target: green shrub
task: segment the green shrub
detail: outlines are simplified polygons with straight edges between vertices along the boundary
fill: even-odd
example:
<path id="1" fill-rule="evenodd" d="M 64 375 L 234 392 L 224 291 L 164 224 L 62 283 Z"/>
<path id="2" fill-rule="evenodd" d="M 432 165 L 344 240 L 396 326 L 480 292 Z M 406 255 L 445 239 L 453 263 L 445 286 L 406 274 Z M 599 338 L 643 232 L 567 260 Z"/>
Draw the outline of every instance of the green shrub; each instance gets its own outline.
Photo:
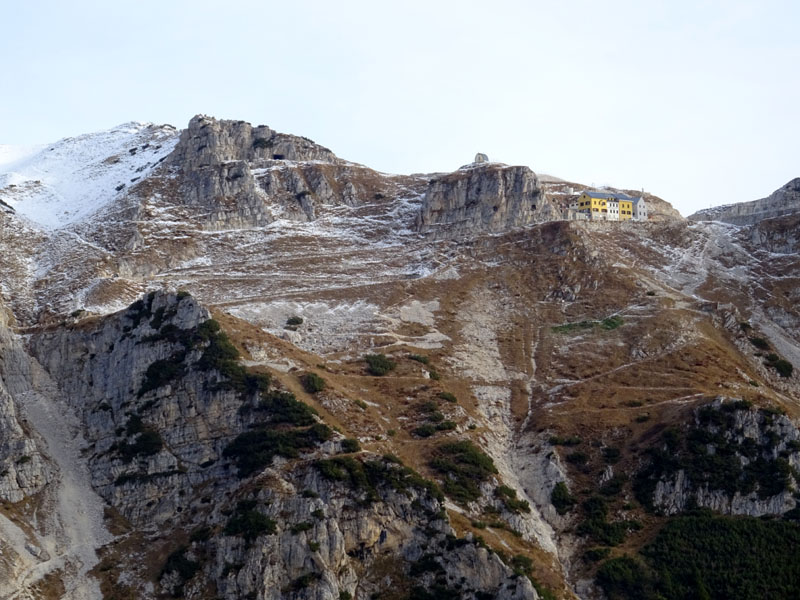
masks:
<path id="1" fill-rule="evenodd" d="M 581 466 L 586 464 L 588 460 L 588 456 L 585 452 L 578 451 L 568 454 L 566 457 L 566 461 L 577 466 Z"/>
<path id="2" fill-rule="evenodd" d="M 206 541 L 211 538 L 212 530 L 209 526 L 202 526 L 193 530 L 190 535 L 190 541 L 198 543 Z"/>
<path id="3" fill-rule="evenodd" d="M 456 403 L 458 402 L 457 397 L 453 394 L 449 392 L 441 392 L 438 394 L 439 398 L 452 403 Z"/>
<path id="4" fill-rule="evenodd" d="M 771 365 L 777 372 L 780 376 L 784 378 L 788 378 L 792 376 L 793 370 L 793 365 L 785 359 L 779 359 L 774 361 Z"/>
<path id="5" fill-rule="evenodd" d="M 295 535 L 313 529 L 313 523 L 306 521 L 291 525 L 290 532 Z"/>
<path id="6" fill-rule="evenodd" d="M 289 589 L 290 592 L 298 592 L 308 587 L 317 581 L 321 578 L 320 574 L 314 572 L 310 572 L 300 576 L 291 582 Z"/>
<path id="7" fill-rule="evenodd" d="M 255 502 L 251 501 L 242 501 L 238 505 L 236 510 L 230 518 L 224 530 L 225 535 L 232 536 L 242 536 L 249 544 L 261 535 L 269 535 L 274 534 L 277 530 L 276 522 L 255 509 Z"/>
<path id="8" fill-rule="evenodd" d="M 531 574 L 533 569 L 533 562 L 531 558 L 522 554 L 518 554 L 511 558 L 511 566 L 515 574 L 519 576 L 527 576 Z"/>
<path id="9" fill-rule="evenodd" d="M 297 316 L 293 316 L 289 318 L 288 318 L 286 322 L 287 327 L 288 326 L 297 326 L 301 325 L 304 321 L 301 317 Z"/>
<path id="10" fill-rule="evenodd" d="M 565 482 L 557 482 L 551 493 L 551 502 L 559 515 L 565 515 L 572 509 L 576 502 L 570 493 Z"/>
<path id="11" fill-rule="evenodd" d="M 429 358 L 426 356 L 418 354 L 409 354 L 408 358 L 415 361 L 426 365 L 429 364 Z"/>
<path id="12" fill-rule="evenodd" d="M 429 424 L 425 424 L 412 430 L 412 434 L 418 437 L 425 438 L 430 437 L 436 433 L 436 426 Z"/>
<path id="13" fill-rule="evenodd" d="M 468 439 L 439 445 L 434 457 L 429 464 L 436 471 L 444 476 L 444 492 L 455 501 L 462 504 L 476 500 L 480 495 L 480 484 L 498 471 L 491 458 L 480 450 Z"/>
<path id="14" fill-rule="evenodd" d="M 125 432 L 127 436 L 135 435 L 144 431 L 145 427 L 144 422 L 138 414 L 132 414 L 129 418 L 125 428 Z"/>
<path id="15" fill-rule="evenodd" d="M 446 431 L 455 430 L 457 425 L 454 421 L 445 420 L 436 424 L 435 429 L 438 431 Z"/>
<path id="16" fill-rule="evenodd" d="M 429 370 L 428 374 L 431 380 L 438 381 L 442 378 L 441 377 L 439 373 L 435 370 L 431 369 L 432 370 Z"/>
<path id="17" fill-rule="evenodd" d="M 129 462 L 134 458 L 138 456 L 150 456 L 159 452 L 163 447 L 163 441 L 159 433 L 151 427 L 145 427 L 142 431 L 135 439 L 133 443 L 121 442 L 117 444 L 117 448 L 124 462 Z"/>
<path id="18" fill-rule="evenodd" d="M 619 449 L 614 447 L 605 447 L 602 452 L 604 461 L 609 464 L 615 464 L 619 461 L 621 457 L 621 453 Z"/>
<path id="19" fill-rule="evenodd" d="M 573 333 L 571 332 L 587 329 L 591 329 L 597 325 L 598 321 L 592 321 L 586 320 L 581 322 L 563 324 L 561 325 L 552 327 L 551 330 L 555 333 Z"/>
<path id="20" fill-rule="evenodd" d="M 579 445 L 582 441 L 580 437 L 576 436 L 563 437 L 559 436 L 552 436 L 549 438 L 549 442 L 551 445 L 564 446 L 572 446 Z"/>
<path id="21" fill-rule="evenodd" d="M 379 499 L 378 489 L 382 486 L 387 486 L 396 491 L 405 492 L 412 488 L 423 490 L 440 500 L 442 496 L 437 486 L 403 464 L 395 457 L 390 454 L 381 459 L 362 462 L 350 456 L 339 456 L 329 459 L 318 460 L 313 464 L 323 477 L 330 480 L 343 482 L 355 491 L 364 493 L 364 501 L 369 504 Z"/>
<path id="22" fill-rule="evenodd" d="M 597 582 L 610 600 L 632 599 L 655 600 L 650 579 L 643 565 L 638 561 L 628 556 L 624 556 L 607 560 L 597 571 Z"/>
<path id="23" fill-rule="evenodd" d="M 323 378 L 315 373 L 307 373 L 301 377 L 301 382 L 306 392 L 313 394 L 321 391 L 325 389 L 326 383 Z"/>
<path id="24" fill-rule="evenodd" d="M 530 512 L 530 506 L 528 502 L 517 498 L 517 492 L 513 489 L 505 485 L 501 485 L 496 488 L 495 495 L 502 500 L 506 508 L 510 511 L 516 513 L 524 512 L 526 513 Z"/>
<path id="25" fill-rule="evenodd" d="M 604 559 L 608 557 L 610 553 L 610 548 L 604 547 L 597 547 L 588 549 L 584 552 L 583 557 L 587 562 L 597 562 Z"/>
<path id="26" fill-rule="evenodd" d="M 262 426 L 238 435 L 224 450 L 223 455 L 234 459 L 238 468 L 239 476 L 243 477 L 262 469 L 270 464 L 275 456 L 282 456 L 286 458 L 296 458 L 302 450 L 310 450 L 319 443 L 330 439 L 334 433 L 325 424 L 317 423 L 306 429 L 284 430 L 274 430 Z"/>
<path id="27" fill-rule="evenodd" d="M 429 413 L 438 411 L 438 405 L 434 400 L 429 400 L 422 403 L 418 406 L 420 412 Z"/>
<path id="28" fill-rule="evenodd" d="M 350 438 L 342 440 L 341 445 L 342 452 L 347 453 L 351 453 L 360 452 L 361 448 L 358 440 Z"/>
<path id="29" fill-rule="evenodd" d="M 627 479 L 622 475 L 618 474 L 615 475 L 601 486 L 599 492 L 605 496 L 615 496 L 621 491 Z"/>
<path id="30" fill-rule="evenodd" d="M 382 376 L 396 368 L 396 363 L 394 362 L 383 354 L 369 354 L 364 357 L 368 367 L 368 372 L 375 376 Z"/>
<path id="31" fill-rule="evenodd" d="M 616 315 L 603 319 L 602 321 L 588 320 L 577 322 L 564 324 L 552 327 L 551 332 L 564 334 L 578 331 L 593 329 L 598 327 L 604 330 L 612 330 L 621 326 L 625 322 L 621 316 Z"/>
<path id="32" fill-rule="evenodd" d="M 171 553 L 168 557 L 161 571 L 161 577 L 170 572 L 175 572 L 179 575 L 181 582 L 185 582 L 191 579 L 201 569 L 201 563 L 188 559 L 185 555 L 188 550 L 186 546 L 182 546 Z"/>
<path id="33" fill-rule="evenodd" d="M 621 326 L 624 322 L 623 318 L 617 315 L 601 320 L 601 327 L 606 330 L 612 330 L 617 328 Z"/>
<path id="34" fill-rule="evenodd" d="M 262 395 L 261 399 L 255 409 L 256 411 L 267 413 L 270 423 L 275 424 L 285 423 L 297 426 L 306 426 L 314 424 L 316 420 L 317 410 L 298 400 L 291 392 L 273 390 Z"/>
<path id="35" fill-rule="evenodd" d="M 641 524 L 635 521 L 628 521 L 608 522 L 608 510 L 606 501 L 598 496 L 592 496 L 582 503 L 584 518 L 576 530 L 579 534 L 589 536 L 596 541 L 606 546 L 616 546 L 623 542 L 629 530 L 636 530 L 641 529 Z"/>
<path id="36" fill-rule="evenodd" d="M 168 359 L 161 359 L 154 362 L 149 366 L 145 373 L 145 377 L 137 394 L 138 397 L 142 397 L 145 393 L 163 386 L 184 374 L 185 370 L 184 366 L 185 352 L 179 352 L 174 354 Z"/>
<path id="37" fill-rule="evenodd" d="M 770 349 L 770 345 L 769 345 L 768 341 L 763 338 L 754 336 L 749 338 L 749 340 L 753 346 L 761 350 L 765 351 Z"/>

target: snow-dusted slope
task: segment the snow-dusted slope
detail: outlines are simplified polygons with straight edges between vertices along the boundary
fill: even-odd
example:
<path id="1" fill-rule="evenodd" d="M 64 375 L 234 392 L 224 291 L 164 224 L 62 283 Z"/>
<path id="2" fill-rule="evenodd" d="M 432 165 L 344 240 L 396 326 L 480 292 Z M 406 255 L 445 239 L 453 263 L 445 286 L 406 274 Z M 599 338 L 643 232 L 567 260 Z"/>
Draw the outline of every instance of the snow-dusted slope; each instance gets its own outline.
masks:
<path id="1" fill-rule="evenodd" d="M 43 145 L 31 146 L 22 146 L 6 145 L 0 144 L 0 169 L 4 170 L 11 168 L 14 164 L 23 160 L 35 154 L 47 146 Z"/>
<path id="2" fill-rule="evenodd" d="M 85 218 L 112 200 L 132 183 L 146 176 L 172 150 L 178 139 L 178 131 L 172 127 L 130 122 L 106 131 L 68 138 L 42 148 L 19 148 L 11 146 L 0 147 L 0 200 L 37 225 L 47 229 L 57 229 Z"/>

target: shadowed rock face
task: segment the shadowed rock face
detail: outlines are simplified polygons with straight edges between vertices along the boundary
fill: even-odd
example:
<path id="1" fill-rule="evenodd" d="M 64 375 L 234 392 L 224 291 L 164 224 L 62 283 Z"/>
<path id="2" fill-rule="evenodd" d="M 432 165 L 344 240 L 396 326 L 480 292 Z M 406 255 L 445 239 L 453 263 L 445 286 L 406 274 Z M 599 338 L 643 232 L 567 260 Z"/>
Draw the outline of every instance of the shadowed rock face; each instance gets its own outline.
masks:
<path id="1" fill-rule="evenodd" d="M 795 178 L 769 196 L 763 199 L 707 209 L 699 211 L 688 217 L 692 221 L 715 220 L 738 225 L 752 225 L 764 220 L 800 212 L 800 178 Z"/>
<path id="2" fill-rule="evenodd" d="M 440 238 L 456 237 L 475 232 L 497 232 L 512 228 L 550 220 L 557 218 L 557 211 L 543 193 L 536 174 L 527 167 L 512 167 L 489 163 L 474 163 L 455 172 L 430 181 L 416 225 L 418 231 Z"/>

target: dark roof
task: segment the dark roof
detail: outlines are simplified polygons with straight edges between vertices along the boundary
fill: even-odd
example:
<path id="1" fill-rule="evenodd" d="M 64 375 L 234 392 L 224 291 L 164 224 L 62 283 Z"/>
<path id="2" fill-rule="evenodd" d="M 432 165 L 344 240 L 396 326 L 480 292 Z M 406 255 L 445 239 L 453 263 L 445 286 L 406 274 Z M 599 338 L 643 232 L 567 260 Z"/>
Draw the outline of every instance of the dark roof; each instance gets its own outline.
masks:
<path id="1" fill-rule="evenodd" d="M 585 190 L 581 193 L 584 193 L 590 197 L 594 198 L 605 199 L 610 199 L 626 201 L 635 201 L 636 199 L 627 195 L 623 193 L 611 193 Z"/>

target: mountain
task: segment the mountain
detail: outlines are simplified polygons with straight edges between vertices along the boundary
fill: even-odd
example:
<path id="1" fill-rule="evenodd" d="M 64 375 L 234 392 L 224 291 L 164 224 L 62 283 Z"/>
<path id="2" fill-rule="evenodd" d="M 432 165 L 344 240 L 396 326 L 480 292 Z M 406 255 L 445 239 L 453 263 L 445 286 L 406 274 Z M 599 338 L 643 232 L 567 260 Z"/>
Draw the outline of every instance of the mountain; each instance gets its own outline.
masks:
<path id="1" fill-rule="evenodd" d="M 796 597 L 798 521 L 800 313 L 800 266 L 791 215 L 744 225 L 683 220 L 666 202 L 647 196 L 656 218 L 643 224 L 560 221 L 561 207 L 581 186 L 501 163 L 470 163 L 450 173 L 390 175 L 345 160 L 311 140 L 258 126 L 199 115 L 183 130 L 137 123 L 16 153 L 0 166 L 0 491 L 0 598 L 55 598 L 460 599 L 762 597 Z"/>

